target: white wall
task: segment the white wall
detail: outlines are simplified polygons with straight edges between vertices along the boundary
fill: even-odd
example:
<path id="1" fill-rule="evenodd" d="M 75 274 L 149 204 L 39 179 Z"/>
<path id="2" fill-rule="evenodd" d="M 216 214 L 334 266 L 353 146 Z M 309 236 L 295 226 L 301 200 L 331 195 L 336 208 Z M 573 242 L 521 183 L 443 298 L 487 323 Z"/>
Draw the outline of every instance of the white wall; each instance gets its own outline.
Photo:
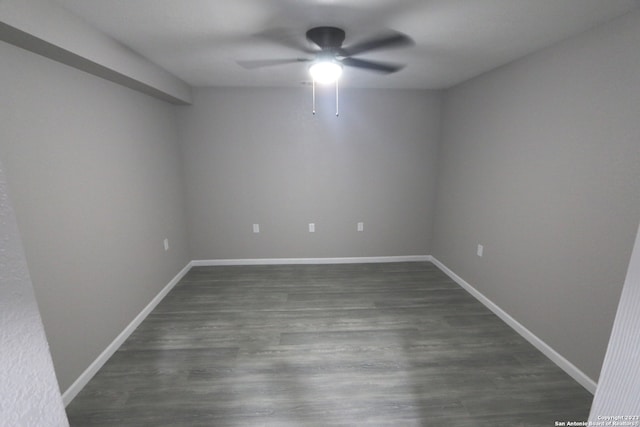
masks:
<path id="1" fill-rule="evenodd" d="M 9 197 L 3 166 L 0 161 L 0 424 L 8 426 L 64 426 L 68 425 L 49 350 L 28 271 L 11 201 Z"/>
<path id="2" fill-rule="evenodd" d="M 123 329 L 188 262 L 179 148 L 174 110 L 166 103 L 7 44 L 0 42 L 0 99 L 0 157 L 3 161 L 29 268 L 61 390 L 65 391 Z M 163 251 L 164 237 L 170 240 L 170 252 Z"/>
<path id="3" fill-rule="evenodd" d="M 262 89 L 236 88 L 195 90 L 193 106 L 178 107 L 187 191 L 189 237 L 193 259 L 343 257 L 409 255 L 428 255 L 430 250 L 440 113 L 440 96 L 438 92 L 391 90 L 342 90 L 340 96 L 340 117 L 335 117 L 334 87 L 319 89 L 317 115 L 312 115 L 311 87 L 298 89 Z M 252 234 L 252 223 L 261 224 L 261 234 Z M 316 223 L 316 233 L 307 232 L 307 223 Z M 356 232 L 356 223 L 364 221 L 364 232 Z"/>
<path id="4" fill-rule="evenodd" d="M 640 215 L 640 121 L 637 116 L 640 97 L 640 12 L 636 12 L 456 87 L 445 94 L 443 129 L 432 254 L 590 377 L 597 381 L 608 341 Z M 484 257 L 476 256 L 476 245 L 484 244 Z"/>
<path id="5" fill-rule="evenodd" d="M 612 332 L 591 411 L 589 420 L 594 422 L 615 421 L 620 425 L 624 422 L 639 424 L 640 408 L 640 335 L 640 317 L 638 309 L 640 305 L 640 228 L 637 235 Z M 632 418 L 624 418 L 616 420 L 607 419 L 606 416 L 627 416 Z"/>

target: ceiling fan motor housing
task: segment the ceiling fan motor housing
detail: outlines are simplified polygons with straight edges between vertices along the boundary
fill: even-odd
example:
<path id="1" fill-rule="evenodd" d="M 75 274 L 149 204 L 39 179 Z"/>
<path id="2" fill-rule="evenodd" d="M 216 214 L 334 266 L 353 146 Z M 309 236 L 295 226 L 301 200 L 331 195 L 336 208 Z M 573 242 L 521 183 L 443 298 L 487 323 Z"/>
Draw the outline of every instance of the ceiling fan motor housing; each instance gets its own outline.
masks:
<path id="1" fill-rule="evenodd" d="M 306 35 L 307 39 L 311 41 L 323 49 L 340 49 L 345 39 L 345 31 L 339 28 L 323 26 L 313 28 L 307 31 Z"/>

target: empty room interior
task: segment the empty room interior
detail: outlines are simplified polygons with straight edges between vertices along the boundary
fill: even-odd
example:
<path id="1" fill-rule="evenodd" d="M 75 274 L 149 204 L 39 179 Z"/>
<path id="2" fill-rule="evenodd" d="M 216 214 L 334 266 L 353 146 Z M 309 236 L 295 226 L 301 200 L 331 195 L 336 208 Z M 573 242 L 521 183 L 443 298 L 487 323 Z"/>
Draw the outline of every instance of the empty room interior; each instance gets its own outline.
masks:
<path id="1" fill-rule="evenodd" d="M 10 426 L 509 426 L 640 425 L 640 238 L 640 3 L 634 0 L 243 0 L 231 1 L 1 0 L 0 9 L 0 424 Z"/>

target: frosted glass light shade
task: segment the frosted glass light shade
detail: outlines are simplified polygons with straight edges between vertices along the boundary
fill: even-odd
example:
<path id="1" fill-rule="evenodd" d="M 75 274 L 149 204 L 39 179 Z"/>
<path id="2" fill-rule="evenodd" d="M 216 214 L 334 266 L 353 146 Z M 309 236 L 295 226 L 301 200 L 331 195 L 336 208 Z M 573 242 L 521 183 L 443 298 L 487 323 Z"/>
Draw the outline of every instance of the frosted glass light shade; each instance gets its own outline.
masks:
<path id="1" fill-rule="evenodd" d="M 334 61 L 321 61 L 313 64 L 309 69 L 311 76 L 314 80 L 316 82 L 324 84 L 332 83 L 339 79 L 342 73 L 342 66 Z"/>

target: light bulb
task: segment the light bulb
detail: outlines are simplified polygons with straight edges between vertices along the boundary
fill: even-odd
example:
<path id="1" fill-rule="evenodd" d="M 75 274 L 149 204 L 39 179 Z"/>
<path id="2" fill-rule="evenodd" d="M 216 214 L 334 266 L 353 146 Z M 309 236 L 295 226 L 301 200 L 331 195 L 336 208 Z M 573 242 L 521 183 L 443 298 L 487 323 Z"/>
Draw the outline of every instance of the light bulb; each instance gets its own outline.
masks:
<path id="1" fill-rule="evenodd" d="M 313 64 L 309 69 L 309 71 L 313 79 L 318 83 L 327 84 L 335 82 L 341 76 L 342 70 L 342 65 L 334 61 L 321 61 Z"/>

